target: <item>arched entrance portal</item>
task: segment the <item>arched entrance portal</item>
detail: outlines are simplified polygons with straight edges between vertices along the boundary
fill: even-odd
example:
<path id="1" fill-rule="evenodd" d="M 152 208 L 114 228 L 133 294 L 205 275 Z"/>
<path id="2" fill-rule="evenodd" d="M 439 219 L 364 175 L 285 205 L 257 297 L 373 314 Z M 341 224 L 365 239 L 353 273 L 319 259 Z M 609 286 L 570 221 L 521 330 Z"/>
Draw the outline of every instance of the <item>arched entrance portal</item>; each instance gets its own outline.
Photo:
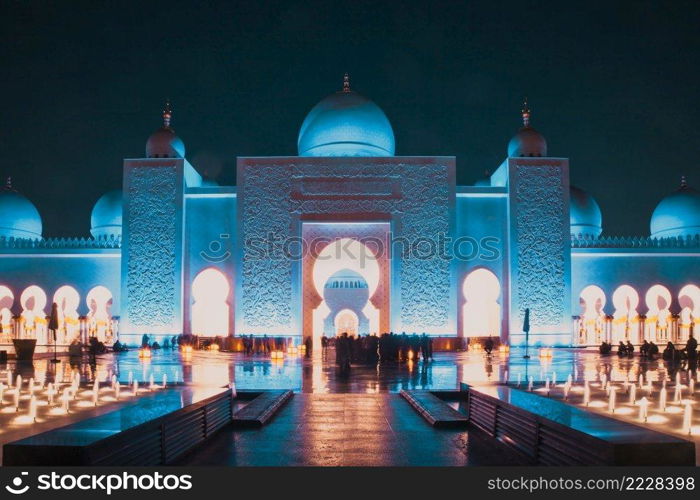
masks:
<path id="1" fill-rule="evenodd" d="M 380 333 L 380 311 L 371 300 L 380 284 L 381 274 L 379 262 L 374 252 L 358 240 L 351 238 L 338 238 L 321 249 L 311 267 L 311 276 L 313 285 L 321 301 L 312 311 L 312 330 L 315 343 L 322 335 L 333 336 L 335 331 L 326 331 L 329 319 L 333 320 L 332 314 L 342 308 L 348 308 L 343 301 L 353 299 L 353 309 L 359 305 L 362 310 L 354 311 L 357 318 L 358 328 L 362 329 L 363 323 L 367 324 L 367 330 L 357 333 Z"/>
<path id="2" fill-rule="evenodd" d="M 359 323 L 359 319 L 356 313 L 348 309 L 344 309 L 335 315 L 335 335 L 339 336 L 345 333 L 352 336 L 358 334 Z"/>
<path id="3" fill-rule="evenodd" d="M 484 268 L 479 268 L 468 274 L 464 280 L 462 290 L 465 301 L 462 311 L 463 337 L 482 337 L 487 336 L 500 337 L 501 331 L 501 307 L 499 302 L 501 287 L 497 276 L 489 270 Z"/>
<path id="4" fill-rule="evenodd" d="M 199 273 L 192 282 L 192 292 L 193 302 L 191 310 L 191 334 L 205 337 L 228 336 L 230 332 L 229 327 L 230 308 L 229 303 L 230 286 L 227 278 L 222 272 L 214 268 L 207 268 Z"/>

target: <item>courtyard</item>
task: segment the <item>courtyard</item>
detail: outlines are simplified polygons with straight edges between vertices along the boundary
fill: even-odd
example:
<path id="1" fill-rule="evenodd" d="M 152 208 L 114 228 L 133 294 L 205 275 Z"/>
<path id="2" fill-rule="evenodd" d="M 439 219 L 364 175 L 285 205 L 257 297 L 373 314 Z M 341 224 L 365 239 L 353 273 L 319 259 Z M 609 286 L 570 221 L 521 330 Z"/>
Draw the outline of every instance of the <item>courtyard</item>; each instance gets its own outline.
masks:
<path id="1" fill-rule="evenodd" d="M 349 375 L 343 377 L 336 368 L 334 348 L 308 356 L 298 352 L 284 353 L 281 358 L 204 350 L 200 351 L 153 350 L 149 358 L 140 357 L 138 350 L 97 356 L 92 362 L 86 357 L 79 362 L 63 356 L 56 365 L 43 357 L 26 366 L 12 361 L 0 368 L 0 378 L 10 389 L 20 375 L 27 387 L 18 405 L 7 390 L 0 411 L 0 441 L 4 444 L 132 405 L 143 396 L 154 397 L 165 385 L 207 391 L 232 385 L 239 391 L 292 390 L 295 395 L 262 429 L 225 429 L 175 463 L 193 465 L 243 465 L 266 466 L 284 465 L 343 466 L 382 465 L 518 465 L 518 458 L 497 440 L 470 429 L 437 429 L 429 425 L 399 394 L 402 390 L 456 393 L 464 383 L 473 386 L 494 386 L 504 384 L 606 416 L 679 437 L 698 439 L 700 422 L 694 412 L 696 374 L 658 360 L 601 355 L 593 349 L 531 349 L 527 360 L 522 349 L 496 351 L 490 356 L 481 351 L 436 353 L 433 361 L 412 360 L 402 363 L 381 363 L 374 366 L 353 364 Z M 44 385 L 57 381 L 77 387 L 70 411 L 63 411 L 65 402 L 49 404 Z M 29 383 L 40 410 L 30 418 Z M 639 409 L 641 397 L 647 399 L 648 408 L 643 419 Z M 449 405 L 462 411 L 460 403 L 454 402 Z M 611 407 L 610 392 L 617 393 Z M 115 384 L 120 385 L 121 392 L 115 394 Z M 691 423 L 686 422 L 689 410 Z"/>

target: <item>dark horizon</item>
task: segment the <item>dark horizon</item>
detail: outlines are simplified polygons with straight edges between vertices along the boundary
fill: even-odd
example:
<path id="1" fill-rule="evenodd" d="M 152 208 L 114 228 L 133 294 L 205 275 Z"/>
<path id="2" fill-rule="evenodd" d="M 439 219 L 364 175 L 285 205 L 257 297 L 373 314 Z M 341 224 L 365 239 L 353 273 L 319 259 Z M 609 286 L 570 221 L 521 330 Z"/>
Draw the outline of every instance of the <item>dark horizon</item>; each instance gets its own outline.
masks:
<path id="1" fill-rule="evenodd" d="M 168 2 L 98 5 L 78 1 L 66 6 L 7 1 L 1 7 L 3 77 L 0 81 L 3 115 L 0 121 L 0 175 L 13 177 L 14 187 L 35 203 L 43 218 L 45 236 L 88 236 L 91 207 L 104 192 L 121 187 L 122 159 L 143 156 L 146 139 L 161 124 L 160 113 L 166 97 L 173 101 L 173 127 L 186 144 L 188 160 L 200 171 L 217 172 L 220 184 L 235 184 L 235 156 L 295 156 L 298 129 L 310 108 L 326 95 L 341 88 L 343 73 L 349 72 L 352 88 L 374 100 L 387 114 L 395 131 L 397 155 L 456 155 L 459 184 L 471 184 L 504 161 L 508 142 L 519 127 L 521 102 L 526 95 L 533 111 L 532 124 L 547 138 L 550 156 L 569 157 L 572 183 L 589 191 L 602 207 L 604 235 L 647 235 L 649 218 L 657 202 L 678 187 L 683 174 L 691 186 L 700 187 L 700 176 L 693 162 L 699 146 L 697 124 L 700 39 L 700 2 L 611 1 L 583 8 L 552 2 L 386 2 L 355 1 L 351 3 L 284 2 L 205 4 L 183 7 L 184 3 Z"/>

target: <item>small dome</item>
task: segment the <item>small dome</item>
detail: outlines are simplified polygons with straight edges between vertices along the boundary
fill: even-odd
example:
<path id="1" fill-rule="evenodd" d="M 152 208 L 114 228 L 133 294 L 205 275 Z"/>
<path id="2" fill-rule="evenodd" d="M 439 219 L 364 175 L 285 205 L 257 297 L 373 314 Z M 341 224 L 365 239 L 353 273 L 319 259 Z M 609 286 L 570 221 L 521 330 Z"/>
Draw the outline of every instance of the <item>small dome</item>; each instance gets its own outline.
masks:
<path id="1" fill-rule="evenodd" d="M 577 236 L 579 235 L 597 237 L 602 233 L 602 214 L 599 206 L 595 199 L 587 192 L 571 184 L 570 189 L 570 228 L 571 234 Z"/>
<path id="2" fill-rule="evenodd" d="M 663 199 L 657 206 L 652 215 L 650 224 L 651 236 L 657 238 L 694 236 L 700 233 L 700 192 L 687 185 L 683 177 L 680 188 Z"/>
<path id="3" fill-rule="evenodd" d="M 343 90 L 335 93 L 320 101 L 307 115 L 301 127 L 298 138 L 298 156 L 393 156 L 395 151 L 395 141 L 392 127 L 384 112 L 372 101 L 351 90 L 346 73 Z"/>
<path id="4" fill-rule="evenodd" d="M 547 156 L 547 144 L 544 136 L 531 127 L 530 122 L 531 113 L 526 101 L 522 110 L 523 126 L 510 141 L 508 145 L 508 157 L 542 157 Z"/>
<path id="5" fill-rule="evenodd" d="M 123 195 L 121 190 L 114 190 L 108 192 L 98 199 L 92 210 L 91 217 L 91 233 L 94 238 L 108 237 L 112 236 L 117 237 L 121 236 L 122 232 L 122 221 Z"/>
<path id="6" fill-rule="evenodd" d="M 36 239 L 42 237 L 42 221 L 38 211 L 32 202 L 12 188 L 11 179 L 8 178 L 6 186 L 0 190 L 0 237 L 22 239 Z"/>
<path id="7" fill-rule="evenodd" d="M 172 110 L 167 102 L 163 112 L 163 126 L 154 132 L 148 139 L 146 146 L 146 158 L 185 158 L 185 146 L 182 140 L 178 137 L 170 126 L 170 122 L 172 115 Z"/>

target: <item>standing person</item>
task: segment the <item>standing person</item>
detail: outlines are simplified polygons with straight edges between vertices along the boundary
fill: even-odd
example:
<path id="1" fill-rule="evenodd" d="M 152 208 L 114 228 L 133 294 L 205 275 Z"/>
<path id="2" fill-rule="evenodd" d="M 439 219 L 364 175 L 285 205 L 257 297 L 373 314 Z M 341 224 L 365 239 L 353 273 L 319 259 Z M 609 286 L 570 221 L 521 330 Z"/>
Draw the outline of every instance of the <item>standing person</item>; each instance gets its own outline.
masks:
<path id="1" fill-rule="evenodd" d="M 324 334 L 321 339 L 322 352 L 322 356 L 325 358 L 327 354 L 328 344 L 328 339 L 326 335 Z"/>
<path id="2" fill-rule="evenodd" d="M 647 357 L 649 353 L 649 344 L 647 340 L 645 339 L 642 344 L 640 348 L 640 355 L 643 357 Z"/>
<path id="3" fill-rule="evenodd" d="M 48 326 L 49 331 L 53 333 L 54 349 L 54 356 L 50 363 L 58 363 L 57 356 L 57 331 L 59 327 L 58 316 L 57 303 L 53 302 L 49 319 Z"/>
<path id="4" fill-rule="evenodd" d="M 311 336 L 307 336 L 305 340 L 305 356 L 306 358 L 310 358 L 312 353 L 313 344 Z"/>
<path id="5" fill-rule="evenodd" d="M 688 339 L 686 343 L 685 351 L 688 359 L 688 367 L 695 370 L 697 362 L 697 350 L 698 344 L 691 331 Z"/>
<path id="6" fill-rule="evenodd" d="M 338 340 L 337 338 L 336 347 L 336 354 L 340 370 L 341 375 L 345 376 L 349 374 L 351 364 L 350 359 L 351 354 L 350 349 L 350 340 L 348 336 L 347 332 L 344 332 Z"/>
<path id="7" fill-rule="evenodd" d="M 626 346 L 627 348 L 627 352 L 630 357 L 632 357 L 634 352 L 634 347 L 628 339 Z"/>
<path id="8" fill-rule="evenodd" d="M 492 352 L 494 347 L 494 342 L 490 335 L 486 340 L 484 346 L 487 356 L 490 356 Z"/>
<path id="9" fill-rule="evenodd" d="M 664 351 L 663 352 L 662 357 L 665 361 L 674 362 L 676 359 L 677 355 L 675 347 L 673 343 L 669 341 Z"/>
<path id="10" fill-rule="evenodd" d="M 423 333 L 421 339 L 421 349 L 422 353 L 423 361 L 426 362 L 428 361 L 429 357 L 428 337 L 427 337 L 426 333 Z"/>

